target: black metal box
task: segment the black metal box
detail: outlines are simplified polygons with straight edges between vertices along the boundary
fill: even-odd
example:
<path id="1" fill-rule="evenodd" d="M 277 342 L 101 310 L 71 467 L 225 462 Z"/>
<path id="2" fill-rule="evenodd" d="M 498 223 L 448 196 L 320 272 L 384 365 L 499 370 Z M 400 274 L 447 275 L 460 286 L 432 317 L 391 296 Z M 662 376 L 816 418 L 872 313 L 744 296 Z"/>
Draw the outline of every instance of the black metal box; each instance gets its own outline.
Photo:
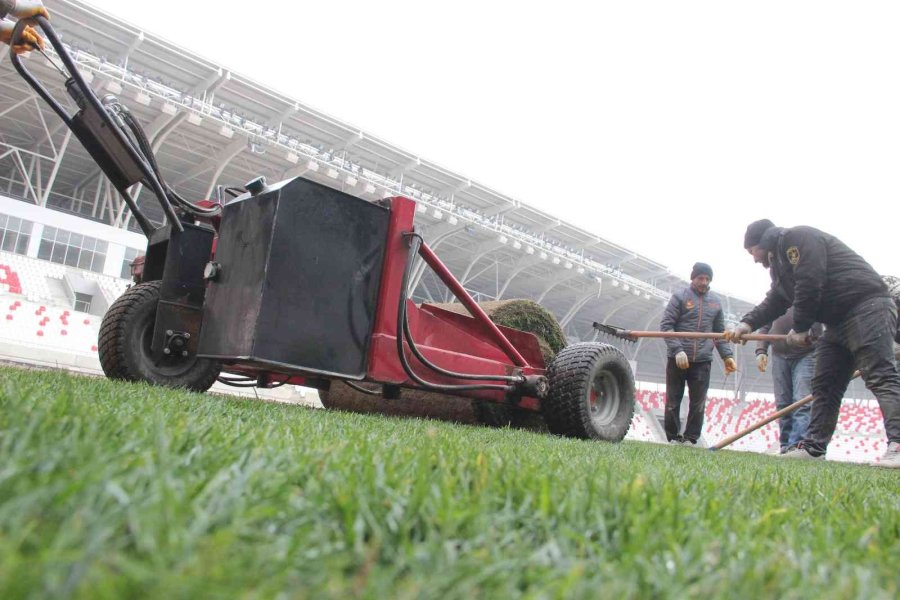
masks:
<path id="1" fill-rule="evenodd" d="M 279 371 L 335 375 L 358 379 L 364 376 L 374 320 L 390 215 L 388 209 L 302 178 L 295 178 L 270 186 L 257 195 L 245 195 L 224 206 L 215 259 L 222 269 L 206 291 L 199 355 L 228 362 L 245 362 Z"/>

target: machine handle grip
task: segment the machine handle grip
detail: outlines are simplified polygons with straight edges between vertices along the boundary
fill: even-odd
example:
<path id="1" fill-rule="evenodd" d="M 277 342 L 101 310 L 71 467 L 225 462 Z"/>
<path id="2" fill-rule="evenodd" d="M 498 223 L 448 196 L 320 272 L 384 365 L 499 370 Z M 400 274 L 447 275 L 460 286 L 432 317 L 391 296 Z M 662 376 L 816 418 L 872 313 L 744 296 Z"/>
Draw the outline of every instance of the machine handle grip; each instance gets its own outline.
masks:
<path id="1" fill-rule="evenodd" d="M 67 125 L 71 126 L 72 118 L 65 109 L 46 88 L 26 67 L 20 55 L 16 54 L 12 48 L 22 40 L 25 27 L 32 24 L 39 26 L 57 53 L 63 60 L 71 75 L 83 86 L 87 85 L 80 73 L 74 68 L 74 64 L 62 45 L 61 41 L 46 18 L 40 15 L 27 19 L 21 19 L 16 22 L 10 42 L 10 59 L 15 69 Z"/>

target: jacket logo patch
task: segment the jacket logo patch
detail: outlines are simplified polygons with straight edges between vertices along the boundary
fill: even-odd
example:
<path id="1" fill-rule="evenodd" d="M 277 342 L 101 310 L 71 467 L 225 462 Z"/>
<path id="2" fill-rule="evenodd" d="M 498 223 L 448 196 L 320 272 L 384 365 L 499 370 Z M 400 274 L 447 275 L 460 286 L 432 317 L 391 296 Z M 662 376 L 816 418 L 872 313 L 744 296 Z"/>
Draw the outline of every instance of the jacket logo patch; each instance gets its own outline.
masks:
<path id="1" fill-rule="evenodd" d="M 793 246 L 786 249 L 786 255 L 791 265 L 798 265 L 800 258 L 800 253 L 798 247 Z"/>
<path id="2" fill-rule="evenodd" d="M 685 304 L 685 306 L 688 310 L 693 309 L 695 305 L 693 301 L 694 300 L 687 300 Z"/>

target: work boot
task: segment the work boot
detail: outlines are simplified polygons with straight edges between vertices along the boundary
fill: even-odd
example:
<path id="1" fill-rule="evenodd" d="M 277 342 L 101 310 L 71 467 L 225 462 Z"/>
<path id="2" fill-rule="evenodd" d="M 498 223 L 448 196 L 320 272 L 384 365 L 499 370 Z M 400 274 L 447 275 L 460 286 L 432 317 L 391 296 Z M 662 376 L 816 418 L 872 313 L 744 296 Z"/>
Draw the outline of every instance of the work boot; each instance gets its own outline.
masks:
<path id="1" fill-rule="evenodd" d="M 799 446 L 790 449 L 780 456 L 787 459 L 808 460 L 825 460 L 825 454 L 817 456 L 811 454 L 806 448 Z"/>
<path id="2" fill-rule="evenodd" d="M 870 463 L 874 466 L 885 468 L 900 468 L 900 442 L 890 442 L 883 456 L 877 461 Z"/>

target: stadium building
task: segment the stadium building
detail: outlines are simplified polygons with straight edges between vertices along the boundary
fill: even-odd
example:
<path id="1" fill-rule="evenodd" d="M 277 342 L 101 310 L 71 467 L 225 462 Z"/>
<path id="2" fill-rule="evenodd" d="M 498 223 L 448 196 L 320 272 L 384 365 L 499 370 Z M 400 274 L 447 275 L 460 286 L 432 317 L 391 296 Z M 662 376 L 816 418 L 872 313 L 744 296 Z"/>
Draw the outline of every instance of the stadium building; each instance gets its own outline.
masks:
<path id="1" fill-rule="evenodd" d="M 261 175 L 272 182 L 300 175 L 370 201 L 402 194 L 418 202 L 417 224 L 427 241 L 476 300 L 532 298 L 556 314 L 570 342 L 596 340 L 595 320 L 634 329 L 655 329 L 672 291 L 688 284 L 665 265 L 421 157 L 275 91 L 112 16 L 99 14 L 78 0 L 46 0 L 56 30 L 61 33 L 79 67 L 99 94 L 116 94 L 142 122 L 168 181 L 182 195 L 193 200 L 216 197 L 224 186 L 239 186 Z M 143 253 L 147 243 L 122 200 L 69 130 L 18 76 L 5 53 L 0 58 L 0 330 L 3 357 L 99 372 L 96 350 L 97 329 L 107 307 L 128 287 L 130 262 Z M 770 410 L 771 378 L 756 371 L 752 346 L 738 350 L 739 376 L 726 379 L 719 359 L 714 361 L 712 386 L 724 398 L 710 404 L 707 437 L 719 426 L 735 431 Z M 633 344 L 603 339 L 619 346 L 630 360 L 640 387 L 640 409 L 631 437 L 658 439 L 662 398 L 657 386 L 664 381 L 665 345 L 656 339 Z M 846 415 L 858 428 L 866 453 L 879 454 L 884 435 L 866 391 L 857 382 L 847 394 L 860 399 Z M 422 302 L 446 302 L 450 294 L 423 264 L 414 274 L 415 300 Z M 58 98 L 66 98 L 63 77 L 42 55 L 31 53 L 26 64 Z M 148 216 L 157 224 L 164 218 L 154 198 L 137 187 L 132 194 Z M 753 304 L 723 293 L 728 318 L 735 320 Z M 748 449 L 765 450 L 771 442 L 771 426 L 749 445 Z"/>

